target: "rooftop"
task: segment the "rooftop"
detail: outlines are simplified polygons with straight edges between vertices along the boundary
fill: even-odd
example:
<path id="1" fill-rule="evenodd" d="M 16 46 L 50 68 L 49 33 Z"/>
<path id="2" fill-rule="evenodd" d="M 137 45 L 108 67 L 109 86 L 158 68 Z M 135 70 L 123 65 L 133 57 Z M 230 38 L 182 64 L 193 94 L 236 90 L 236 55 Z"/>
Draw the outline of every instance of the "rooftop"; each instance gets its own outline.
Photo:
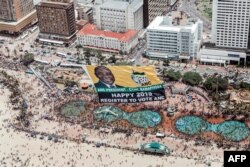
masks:
<path id="1" fill-rule="evenodd" d="M 134 38 L 138 33 L 138 31 L 134 30 L 128 30 L 127 32 L 123 33 L 117 33 L 110 31 L 98 30 L 96 26 L 96 25 L 87 23 L 80 31 L 79 31 L 77 35 L 86 35 L 99 36 L 105 38 L 112 38 L 125 42 L 127 42 Z"/>
<path id="2" fill-rule="evenodd" d="M 169 15 L 165 16 L 159 16 L 155 18 L 153 22 L 149 25 L 147 29 L 152 29 L 172 31 L 188 30 L 192 30 L 193 31 L 196 27 L 196 23 L 200 20 L 190 18 L 184 13 L 177 11 L 173 12 L 172 11 Z"/>
<path id="3" fill-rule="evenodd" d="M 242 51 L 233 51 L 213 48 L 202 48 L 200 51 L 201 54 L 210 55 L 218 55 L 220 57 L 225 56 L 229 57 L 227 56 L 232 57 L 245 57 L 246 55 L 246 53 Z"/>
<path id="4" fill-rule="evenodd" d="M 128 2 L 118 1 L 108 1 L 106 2 L 101 5 L 101 8 L 110 8 L 115 9 L 118 10 L 116 9 L 122 10 L 126 10 L 128 5 L 130 4 Z"/>
<path id="5" fill-rule="evenodd" d="M 62 6 L 68 5 L 74 2 L 72 1 L 74 0 L 41 0 L 41 2 L 36 5 L 64 5 Z"/>
<path id="6" fill-rule="evenodd" d="M 84 26 L 84 25 L 88 24 L 88 21 L 86 20 L 77 20 L 76 23 L 78 25 Z"/>

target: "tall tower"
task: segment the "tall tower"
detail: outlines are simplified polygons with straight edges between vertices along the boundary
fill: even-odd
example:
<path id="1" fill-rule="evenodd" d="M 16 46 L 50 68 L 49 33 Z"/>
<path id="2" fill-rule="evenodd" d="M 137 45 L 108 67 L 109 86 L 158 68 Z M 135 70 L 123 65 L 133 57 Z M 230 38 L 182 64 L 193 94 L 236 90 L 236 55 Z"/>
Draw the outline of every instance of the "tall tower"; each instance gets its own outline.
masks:
<path id="1" fill-rule="evenodd" d="M 250 1 L 248 0 L 213 0 L 213 10 L 212 33 L 212 39 L 216 46 L 221 47 L 229 48 L 242 49 L 247 49 L 249 44 L 249 31 L 250 9 Z"/>
<path id="2" fill-rule="evenodd" d="M 39 33 L 39 38 L 40 42 L 47 43 L 57 44 L 61 43 L 65 45 L 69 45 L 72 41 L 72 39 L 75 39 L 76 31 L 75 17 L 73 0 L 44 0 L 36 6 L 39 24 L 40 34 Z"/>

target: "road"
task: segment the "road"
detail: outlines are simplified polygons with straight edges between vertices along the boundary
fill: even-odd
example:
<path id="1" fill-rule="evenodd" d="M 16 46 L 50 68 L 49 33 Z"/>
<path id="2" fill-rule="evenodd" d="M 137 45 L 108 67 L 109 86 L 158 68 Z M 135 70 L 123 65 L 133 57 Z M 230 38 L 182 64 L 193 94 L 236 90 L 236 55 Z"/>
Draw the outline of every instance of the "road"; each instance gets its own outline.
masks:
<path id="1" fill-rule="evenodd" d="M 18 38 L 2 37 L 0 38 L 6 41 L 2 44 L 2 48 L 0 50 L 1 51 L 4 53 L 8 52 L 9 55 L 18 55 L 23 54 L 24 51 L 26 50 L 30 51 L 30 44 L 31 46 L 34 42 L 39 32 L 38 30 L 37 30 L 32 33 L 28 31 L 32 29 L 33 28 L 30 28 L 23 33 L 24 34 L 28 33 L 27 37 L 23 39 L 21 39 L 21 34 Z M 22 49 L 23 51 L 21 52 L 18 50 Z M 9 49 L 6 49 L 7 48 Z M 8 50 L 10 51 L 7 51 Z M 16 51 L 16 54 L 15 53 Z"/>
<path id="2" fill-rule="evenodd" d="M 146 51 L 146 45 L 145 41 L 143 42 L 139 42 L 139 43 L 134 49 L 131 53 L 130 57 L 129 55 L 130 59 L 127 61 L 134 59 L 133 65 L 142 65 L 142 55 L 144 51 L 145 49 Z M 141 48 L 138 47 L 141 46 Z"/>
<path id="3" fill-rule="evenodd" d="M 134 64 L 137 65 L 142 65 L 142 55 L 144 51 L 145 49 L 146 51 L 147 46 L 146 48 L 146 44 L 144 44 L 142 48 L 139 48 L 141 49 L 137 51 L 134 57 L 135 61 Z"/>
<path id="4" fill-rule="evenodd" d="M 195 4 L 196 0 L 182 0 L 180 5 L 179 5 L 177 10 L 179 11 L 183 11 L 189 15 L 194 18 L 198 18 L 203 21 L 203 28 L 206 33 L 210 34 L 211 32 L 211 21 L 200 13 L 201 12 L 197 11 L 196 6 Z"/>

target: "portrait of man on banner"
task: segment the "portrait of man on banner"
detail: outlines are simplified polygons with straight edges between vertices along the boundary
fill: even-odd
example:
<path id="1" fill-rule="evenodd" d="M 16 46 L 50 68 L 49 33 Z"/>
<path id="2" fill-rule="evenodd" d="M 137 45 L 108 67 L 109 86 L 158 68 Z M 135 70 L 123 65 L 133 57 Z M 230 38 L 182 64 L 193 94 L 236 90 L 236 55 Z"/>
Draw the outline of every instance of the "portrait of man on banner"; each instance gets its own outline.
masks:
<path id="1" fill-rule="evenodd" d="M 94 71 L 95 75 L 99 80 L 98 82 L 94 84 L 96 88 L 122 88 L 124 87 L 116 84 L 115 83 L 115 78 L 111 70 L 108 68 L 104 66 L 99 66 L 95 67 Z"/>

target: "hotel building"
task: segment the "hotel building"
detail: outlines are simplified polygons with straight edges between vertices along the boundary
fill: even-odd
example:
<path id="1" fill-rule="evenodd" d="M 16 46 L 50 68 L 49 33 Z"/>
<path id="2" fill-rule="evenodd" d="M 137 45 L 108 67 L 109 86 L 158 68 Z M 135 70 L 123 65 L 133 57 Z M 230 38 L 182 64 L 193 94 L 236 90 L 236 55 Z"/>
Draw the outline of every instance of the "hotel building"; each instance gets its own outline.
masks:
<path id="1" fill-rule="evenodd" d="M 45 0 L 41 2 L 36 6 L 39 24 L 40 33 L 39 34 L 38 39 L 40 43 L 50 44 L 63 45 L 67 46 L 74 42 L 76 38 L 76 28 L 74 8 L 73 0 Z"/>

